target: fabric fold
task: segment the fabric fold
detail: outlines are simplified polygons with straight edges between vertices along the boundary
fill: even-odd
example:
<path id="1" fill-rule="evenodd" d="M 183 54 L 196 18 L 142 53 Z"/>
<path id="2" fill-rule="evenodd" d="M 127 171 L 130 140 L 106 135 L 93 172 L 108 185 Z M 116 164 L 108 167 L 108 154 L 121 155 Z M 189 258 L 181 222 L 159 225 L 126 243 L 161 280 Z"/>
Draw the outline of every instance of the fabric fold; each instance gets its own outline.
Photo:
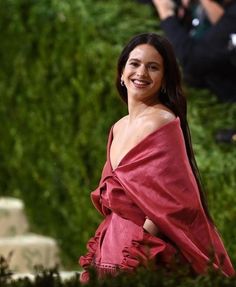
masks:
<path id="1" fill-rule="evenodd" d="M 101 179 L 98 188 L 91 193 L 92 202 L 98 211 L 105 217 L 92 240 L 88 244 L 88 254 L 80 258 L 80 265 L 86 269 L 93 264 L 100 274 L 108 272 L 115 274 L 117 270 L 124 271 L 132 271 L 141 265 L 145 266 L 153 261 L 157 266 L 161 265 L 171 269 L 177 259 L 187 264 L 198 274 L 206 273 L 211 261 L 215 269 L 221 269 L 226 276 L 233 276 L 235 272 L 223 243 L 217 230 L 205 214 L 200 198 L 199 190 L 188 159 L 179 118 L 177 118 L 149 135 L 128 152 L 123 158 L 117 168 L 113 170 L 110 160 L 110 148 L 113 136 L 111 127 L 107 147 L 107 160 L 104 166 Z M 157 227 L 159 232 L 156 237 L 143 231 L 143 225 L 147 216 Z"/>

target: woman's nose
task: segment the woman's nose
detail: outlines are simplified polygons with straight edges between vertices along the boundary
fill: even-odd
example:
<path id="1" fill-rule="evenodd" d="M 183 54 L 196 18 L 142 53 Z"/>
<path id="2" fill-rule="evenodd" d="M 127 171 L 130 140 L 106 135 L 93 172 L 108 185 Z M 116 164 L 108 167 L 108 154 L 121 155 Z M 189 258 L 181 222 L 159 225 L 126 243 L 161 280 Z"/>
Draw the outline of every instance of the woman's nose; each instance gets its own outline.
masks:
<path id="1" fill-rule="evenodd" d="M 138 69 L 136 73 L 137 73 L 137 76 L 145 76 L 147 73 L 146 67 L 142 65 L 138 68 Z"/>

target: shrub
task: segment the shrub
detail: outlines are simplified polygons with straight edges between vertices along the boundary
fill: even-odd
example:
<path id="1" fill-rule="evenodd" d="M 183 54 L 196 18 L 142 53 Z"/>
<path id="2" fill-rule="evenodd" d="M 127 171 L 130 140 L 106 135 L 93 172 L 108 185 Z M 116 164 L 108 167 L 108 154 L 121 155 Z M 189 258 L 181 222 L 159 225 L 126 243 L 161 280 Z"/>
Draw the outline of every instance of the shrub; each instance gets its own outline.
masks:
<path id="1" fill-rule="evenodd" d="M 69 287 L 83 286 L 92 287 L 98 286 L 107 287 L 162 287 L 232 287 L 236 286 L 236 278 L 234 277 L 229 278 L 225 277 L 219 272 L 209 269 L 209 272 L 203 276 L 199 276 L 189 275 L 189 270 L 181 266 L 174 272 L 167 271 L 166 269 L 160 268 L 155 271 L 151 265 L 146 268 L 140 268 L 134 273 L 124 273 L 114 277 L 107 277 L 98 280 L 94 270 L 90 270 L 90 281 L 85 285 L 80 283 L 79 278 L 79 272 L 69 279 L 62 279 L 56 267 L 51 269 L 44 269 L 38 266 L 35 270 L 35 279 L 30 279 L 26 277 L 17 280 L 13 280 L 6 265 L 4 258 L 1 258 L 0 263 L 0 286 L 3 287 Z"/>

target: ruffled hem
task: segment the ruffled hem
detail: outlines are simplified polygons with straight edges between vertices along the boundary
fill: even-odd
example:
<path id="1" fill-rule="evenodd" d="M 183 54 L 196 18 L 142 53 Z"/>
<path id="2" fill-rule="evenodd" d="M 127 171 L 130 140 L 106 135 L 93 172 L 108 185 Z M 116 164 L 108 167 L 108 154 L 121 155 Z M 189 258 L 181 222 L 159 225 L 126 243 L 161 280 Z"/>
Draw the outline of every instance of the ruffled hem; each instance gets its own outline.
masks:
<path id="1" fill-rule="evenodd" d="M 99 278 L 101 278 L 107 275 L 110 276 L 108 275 L 112 276 L 116 276 L 119 272 L 119 267 L 117 265 L 109 264 L 98 264 L 94 263 L 93 265 L 95 268 L 98 274 Z"/>
<path id="2" fill-rule="evenodd" d="M 101 234 L 105 232 L 108 224 L 109 224 L 110 220 L 110 218 L 108 215 L 99 226 L 96 232 L 94 237 L 93 237 L 88 241 L 87 246 L 86 245 L 88 251 L 85 255 L 80 257 L 79 260 L 79 264 L 80 264 L 82 268 L 87 269 L 91 266 L 94 261 L 94 257 L 98 247 L 101 235 Z"/>
<path id="3" fill-rule="evenodd" d="M 120 268 L 122 271 L 133 272 L 137 267 L 142 266 L 146 266 L 146 267 L 152 263 L 156 263 L 157 256 L 159 257 L 160 263 L 166 266 L 171 265 L 174 257 L 177 252 L 175 248 L 161 239 L 152 235 L 148 233 L 144 232 L 142 240 L 133 240 L 131 246 L 124 248 L 123 253 L 124 257 L 121 264 Z"/>
<path id="4" fill-rule="evenodd" d="M 97 250 L 99 238 L 100 236 L 100 232 L 98 233 L 88 241 L 87 246 L 88 251 L 86 255 L 80 257 L 79 262 L 79 263 L 85 270 L 89 268 L 91 265 L 93 261 L 96 250 Z"/>
<path id="5" fill-rule="evenodd" d="M 89 276 L 89 272 L 87 271 L 82 271 L 84 272 L 80 273 L 80 278 L 79 276 L 80 283 L 85 284 L 89 282 L 90 277 Z"/>
<path id="6" fill-rule="evenodd" d="M 114 276 L 122 272 L 133 272 L 137 267 L 142 266 L 147 266 L 153 263 L 155 267 L 155 265 L 163 265 L 169 268 L 173 263 L 177 250 L 173 246 L 159 238 L 152 235 L 146 232 L 141 229 L 143 231 L 137 235 L 137 239 L 133 239 L 130 246 L 125 246 L 122 252 L 123 258 L 121 263 L 116 265 L 112 264 L 96 263 L 95 258 L 95 254 L 96 254 L 102 232 L 97 232 L 94 237 L 90 239 L 87 245 L 88 253 L 85 255 L 80 257 L 79 264 L 83 267 L 84 271 L 80 274 L 80 283 L 87 283 L 89 280 L 89 268 L 93 267 L 96 271 L 99 279 L 107 275 Z"/>
<path id="7" fill-rule="evenodd" d="M 96 236 L 90 239 L 87 244 L 88 253 L 85 255 L 80 257 L 79 259 L 79 263 L 84 270 L 80 275 L 80 282 L 83 284 L 85 284 L 89 282 L 89 272 L 87 271 L 93 264 L 94 256 L 97 249 L 99 237 L 100 237 L 100 232 L 96 234 Z"/>
<path id="8" fill-rule="evenodd" d="M 93 262 L 92 263 L 90 267 L 94 267 L 95 270 L 99 279 L 101 279 L 108 276 L 114 277 L 118 275 L 119 274 L 119 270 L 120 268 L 118 266 L 110 264 L 97 264 Z M 90 274 L 88 270 L 84 270 L 80 275 L 80 282 L 84 284 L 84 283 L 88 283 L 90 278 Z"/>

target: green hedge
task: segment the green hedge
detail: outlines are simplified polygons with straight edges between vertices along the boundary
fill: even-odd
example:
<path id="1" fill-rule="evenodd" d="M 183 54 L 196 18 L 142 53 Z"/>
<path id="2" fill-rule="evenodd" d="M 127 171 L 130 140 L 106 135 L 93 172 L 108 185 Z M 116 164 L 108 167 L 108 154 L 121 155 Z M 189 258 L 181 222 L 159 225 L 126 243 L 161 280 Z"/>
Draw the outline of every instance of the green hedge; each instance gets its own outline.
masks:
<path id="1" fill-rule="evenodd" d="M 12 279 L 12 274 L 8 267 L 4 258 L 0 258 L 0 287 L 59 287 L 71 287 L 82 286 L 93 287 L 97 286 L 106 287 L 174 287 L 236 287 L 236 276 L 228 278 L 222 275 L 222 273 L 215 271 L 210 267 L 206 275 L 197 276 L 190 273 L 188 269 L 181 266 L 175 266 L 176 270 L 174 272 L 160 267 L 157 269 L 150 265 L 144 268 L 139 267 L 135 273 L 124 273 L 114 277 L 105 277 L 98 279 L 95 270 L 90 270 L 90 281 L 85 285 L 80 283 L 79 278 L 79 273 L 76 274 L 68 279 L 63 279 L 58 271 L 57 267 L 50 269 L 45 269 L 38 266 L 35 270 L 34 279 L 30 279 L 26 277 L 19 279 Z"/>
<path id="2" fill-rule="evenodd" d="M 0 179 L 1 195 L 18 197 L 24 200 L 33 231 L 54 236 L 58 241 L 62 251 L 63 261 L 66 266 L 76 266 L 78 256 L 85 251 L 85 243 L 101 219 L 90 202 L 89 193 L 96 187 L 105 158 L 106 140 L 109 126 L 126 112 L 126 108 L 118 97 L 114 87 L 116 63 L 117 57 L 127 39 L 132 35 L 146 31 L 160 31 L 156 15 L 150 6 L 138 4 L 134 1 L 100 0 L 0 0 L 0 116 Z M 236 201 L 235 197 L 236 179 L 235 146 L 217 145 L 214 141 L 214 134 L 217 129 L 225 126 L 231 127 L 236 114 L 236 107 L 218 103 L 212 94 L 206 91 L 197 91 L 186 88 L 189 104 L 189 121 L 193 136 L 194 146 L 206 189 L 209 195 L 210 207 L 235 263 L 236 251 L 235 245 L 236 231 L 234 227 L 236 216 Z"/>

